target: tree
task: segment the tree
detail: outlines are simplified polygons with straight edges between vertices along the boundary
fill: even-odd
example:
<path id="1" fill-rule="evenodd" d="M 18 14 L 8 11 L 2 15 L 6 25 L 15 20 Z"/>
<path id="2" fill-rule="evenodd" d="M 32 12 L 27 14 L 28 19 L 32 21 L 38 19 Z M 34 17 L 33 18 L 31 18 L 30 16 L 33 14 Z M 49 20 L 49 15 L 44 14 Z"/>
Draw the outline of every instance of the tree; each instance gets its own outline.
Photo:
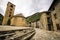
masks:
<path id="1" fill-rule="evenodd" d="M 3 17 L 3 16 L 0 12 L 0 25 L 2 25 Z"/>

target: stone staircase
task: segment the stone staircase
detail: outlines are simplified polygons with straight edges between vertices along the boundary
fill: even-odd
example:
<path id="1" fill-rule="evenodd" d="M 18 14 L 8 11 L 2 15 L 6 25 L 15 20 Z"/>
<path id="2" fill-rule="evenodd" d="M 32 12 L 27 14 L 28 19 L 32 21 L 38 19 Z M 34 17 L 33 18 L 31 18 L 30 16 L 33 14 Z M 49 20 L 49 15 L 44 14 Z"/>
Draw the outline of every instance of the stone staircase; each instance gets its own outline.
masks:
<path id="1" fill-rule="evenodd" d="M 11 29 L 10 30 L 7 30 L 7 27 L 6 27 L 6 30 L 2 29 L 3 31 L 0 30 L 0 40 L 27 40 L 30 38 L 35 34 L 35 30 L 33 28 L 23 28 L 22 26 L 20 29 L 17 26 L 16 28 L 15 27 L 11 27 L 12 28 L 12 30 Z M 15 28 L 15 29 L 14 29 Z"/>

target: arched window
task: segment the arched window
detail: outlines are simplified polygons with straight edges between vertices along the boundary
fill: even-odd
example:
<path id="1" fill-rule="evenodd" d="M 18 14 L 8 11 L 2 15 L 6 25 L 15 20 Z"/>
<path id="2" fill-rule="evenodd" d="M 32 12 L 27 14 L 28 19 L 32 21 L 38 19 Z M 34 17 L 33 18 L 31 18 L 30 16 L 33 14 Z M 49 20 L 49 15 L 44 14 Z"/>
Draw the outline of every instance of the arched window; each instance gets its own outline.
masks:
<path id="1" fill-rule="evenodd" d="M 13 5 L 11 5 L 9 6 L 13 8 Z"/>
<path id="2" fill-rule="evenodd" d="M 10 11 L 9 17 L 11 17 L 11 13 Z"/>
<path id="3" fill-rule="evenodd" d="M 54 14 L 55 20 L 57 18 L 56 13 Z"/>

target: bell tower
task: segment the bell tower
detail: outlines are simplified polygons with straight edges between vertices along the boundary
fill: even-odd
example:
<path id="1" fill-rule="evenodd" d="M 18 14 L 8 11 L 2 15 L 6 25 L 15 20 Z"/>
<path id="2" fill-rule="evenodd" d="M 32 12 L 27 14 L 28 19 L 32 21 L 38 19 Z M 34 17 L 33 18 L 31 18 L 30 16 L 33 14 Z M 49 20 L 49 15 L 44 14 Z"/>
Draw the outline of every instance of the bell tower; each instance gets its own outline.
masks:
<path id="1" fill-rule="evenodd" d="M 10 25 L 10 19 L 13 15 L 14 16 L 15 5 L 9 2 L 8 2 L 5 14 L 2 25 Z"/>

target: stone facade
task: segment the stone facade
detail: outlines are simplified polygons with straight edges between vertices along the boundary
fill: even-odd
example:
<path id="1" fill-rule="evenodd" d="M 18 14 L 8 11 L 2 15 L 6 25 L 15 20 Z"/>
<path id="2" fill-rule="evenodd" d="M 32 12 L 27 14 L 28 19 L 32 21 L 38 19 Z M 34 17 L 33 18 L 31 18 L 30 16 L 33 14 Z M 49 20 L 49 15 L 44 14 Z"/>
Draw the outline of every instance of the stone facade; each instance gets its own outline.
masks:
<path id="1" fill-rule="evenodd" d="M 34 28 L 39 28 L 40 26 L 40 21 L 33 21 L 35 22 L 31 22 L 31 26 Z"/>
<path id="2" fill-rule="evenodd" d="M 34 28 L 36 28 L 36 22 L 32 22 L 34 23 Z"/>
<path id="3" fill-rule="evenodd" d="M 27 26 L 27 23 L 25 17 L 21 14 L 14 15 L 15 5 L 9 2 L 8 2 L 5 15 L 3 21 L 2 25 L 8 25 L 21 26 Z"/>
<path id="4" fill-rule="evenodd" d="M 50 12 L 42 12 L 42 14 L 40 18 L 41 28 L 47 30 L 51 31 L 55 29 L 53 29 L 53 24 L 51 14 Z"/>
<path id="5" fill-rule="evenodd" d="M 40 24 L 40 19 L 41 13 L 39 12 L 36 13 L 26 18 L 28 23 L 29 27 L 38 28 L 42 28 L 40 26 L 41 22 Z"/>
<path id="6" fill-rule="evenodd" d="M 10 23 L 10 18 L 14 15 L 15 5 L 9 2 L 8 2 L 5 14 L 2 25 L 10 25 L 10 24 L 9 21 Z"/>
<path id="7" fill-rule="evenodd" d="M 60 21 L 59 21 L 60 20 L 60 0 L 54 0 L 54 2 L 52 4 L 49 10 L 51 12 L 48 14 L 47 13 L 44 13 L 41 15 L 40 21 L 43 29 L 45 29 L 45 30 L 51 30 L 51 31 L 54 30 L 54 31 L 59 31 L 60 30 Z M 50 15 L 49 15 L 50 14 Z M 50 17 L 49 17 L 50 16 Z"/>
<path id="8" fill-rule="evenodd" d="M 57 31 L 59 31 L 60 29 L 60 0 L 55 0 L 53 4 L 55 4 L 51 6 L 54 6 L 49 9 L 53 9 L 55 10 L 51 11 L 52 18 L 54 30 Z"/>
<path id="9" fill-rule="evenodd" d="M 14 16 L 11 18 L 11 25 L 16 26 L 25 26 L 23 27 L 27 26 L 27 23 L 25 17 L 21 14 L 18 14 Z"/>
<path id="10" fill-rule="evenodd" d="M 46 29 L 47 25 L 47 18 L 46 13 L 43 13 L 40 18 L 41 25 L 42 29 Z"/>

